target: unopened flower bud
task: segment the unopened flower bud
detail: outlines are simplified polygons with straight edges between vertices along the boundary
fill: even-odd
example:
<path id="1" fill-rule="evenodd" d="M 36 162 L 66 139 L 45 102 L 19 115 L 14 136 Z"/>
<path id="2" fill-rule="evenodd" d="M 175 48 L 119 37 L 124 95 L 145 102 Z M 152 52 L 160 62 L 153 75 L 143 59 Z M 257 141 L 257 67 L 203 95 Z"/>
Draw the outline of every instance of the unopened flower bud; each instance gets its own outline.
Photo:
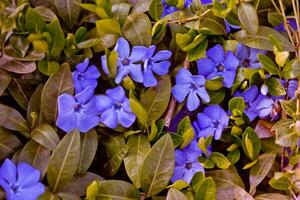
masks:
<path id="1" fill-rule="evenodd" d="M 263 84 L 260 89 L 261 94 L 266 95 L 268 94 L 268 86 L 265 84 Z"/>
<path id="2" fill-rule="evenodd" d="M 135 89 L 135 86 L 132 80 L 129 76 L 126 76 L 123 80 L 122 84 L 124 87 L 125 88 L 128 90 Z"/>

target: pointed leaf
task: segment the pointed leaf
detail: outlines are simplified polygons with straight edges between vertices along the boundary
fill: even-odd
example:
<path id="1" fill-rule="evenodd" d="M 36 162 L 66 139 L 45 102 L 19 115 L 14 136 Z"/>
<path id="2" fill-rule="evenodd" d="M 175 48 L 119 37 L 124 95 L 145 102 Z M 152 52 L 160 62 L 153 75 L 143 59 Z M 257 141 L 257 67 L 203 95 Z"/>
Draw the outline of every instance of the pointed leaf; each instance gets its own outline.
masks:
<path id="1" fill-rule="evenodd" d="M 0 129 L 0 161 L 1 161 L 6 158 L 11 154 L 19 147 L 22 145 L 22 144 L 18 138 L 11 132 L 5 129 L 1 128 Z"/>
<path id="2" fill-rule="evenodd" d="M 38 126 L 31 132 L 31 136 L 33 140 L 34 140 L 45 147 L 47 150 L 52 151 L 56 148 L 57 145 L 60 141 L 58 134 L 56 132 L 50 125 L 46 124 L 42 124 Z"/>

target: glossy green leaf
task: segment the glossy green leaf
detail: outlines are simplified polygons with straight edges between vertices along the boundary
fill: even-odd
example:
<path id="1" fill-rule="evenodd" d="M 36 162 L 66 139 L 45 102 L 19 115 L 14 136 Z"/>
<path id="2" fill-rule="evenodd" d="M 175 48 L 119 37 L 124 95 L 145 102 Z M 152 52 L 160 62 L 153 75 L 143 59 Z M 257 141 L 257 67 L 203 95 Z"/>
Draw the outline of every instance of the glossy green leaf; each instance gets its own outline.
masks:
<path id="1" fill-rule="evenodd" d="M 170 188 L 167 195 L 166 200 L 188 200 L 188 199 L 183 193 L 178 190 L 174 188 Z"/>
<path id="2" fill-rule="evenodd" d="M 142 166 L 141 173 L 142 175 L 140 180 L 142 188 L 147 193 L 147 197 L 155 195 L 164 189 L 168 185 L 169 181 L 173 174 L 174 164 L 174 148 L 172 140 L 170 135 L 166 134 L 157 142 L 156 142 L 147 155 Z"/>
<path id="3" fill-rule="evenodd" d="M 263 68 L 271 75 L 278 75 L 280 74 L 280 70 L 279 70 L 277 65 L 272 61 L 272 59 L 267 56 L 263 54 L 258 54 L 258 56 L 257 56 L 259 60 L 262 65 Z"/>
<path id="4" fill-rule="evenodd" d="M 49 45 L 49 56 L 52 58 L 58 58 L 61 54 L 61 53 L 64 48 L 65 44 L 65 40 L 64 33 L 61 26 L 59 21 L 56 19 L 51 22 L 52 23 L 47 24 L 47 27 L 46 27 L 48 31 L 51 36 L 51 42 Z M 59 0 L 55 0 L 57 1 Z"/>
<path id="5" fill-rule="evenodd" d="M 26 144 L 23 148 L 18 158 L 18 163 L 24 162 L 29 164 L 37 169 L 41 172 L 41 178 L 44 177 L 45 174 L 47 169 L 50 157 L 50 151 L 45 148 L 41 145 L 33 140 L 28 141 Z"/>
<path id="6" fill-rule="evenodd" d="M 178 180 L 176 180 L 173 184 L 168 186 L 167 188 L 174 188 L 178 190 L 181 190 L 188 187 L 189 185 L 190 184 L 185 181 L 180 179 Z"/>
<path id="7" fill-rule="evenodd" d="M 63 64 L 59 70 L 49 78 L 44 87 L 41 98 L 41 107 L 43 114 L 48 122 L 50 123 L 48 124 L 54 125 L 56 120 L 58 109 L 57 104 L 57 100 L 58 96 L 64 93 L 73 94 L 74 89 L 72 76 L 69 65 L 67 64 Z"/>
<path id="8" fill-rule="evenodd" d="M 237 6 L 237 14 L 242 27 L 249 33 L 254 35 L 258 32 L 259 26 L 259 22 L 257 13 L 255 9 L 250 3 L 242 2 Z"/>
<path id="9" fill-rule="evenodd" d="M 127 144 L 129 150 L 124 160 L 125 167 L 127 174 L 136 187 L 139 188 L 141 187 L 140 180 L 142 175 L 141 172 L 141 168 L 145 159 L 146 155 L 147 155 L 151 148 L 151 146 L 149 142 L 146 137 L 146 136 L 140 134 L 138 135 L 134 135 L 129 137 Z"/>
<path id="10" fill-rule="evenodd" d="M 194 130 L 191 124 L 190 118 L 187 115 L 186 117 L 182 119 L 179 123 L 177 127 L 177 134 L 181 135 L 183 139 L 183 141 L 181 145 L 180 146 L 181 149 L 185 148 L 194 138 L 195 136 Z"/>
<path id="11" fill-rule="evenodd" d="M 124 36 L 132 45 L 149 46 L 151 45 L 151 23 L 147 15 L 146 15 L 142 13 L 133 13 L 127 17 L 126 21 L 122 29 L 122 32 Z"/>
<path id="12" fill-rule="evenodd" d="M 260 151 L 261 147 L 261 142 L 256 133 L 251 127 L 247 127 L 242 136 L 242 146 L 245 153 L 251 160 L 254 160 L 258 155 Z"/>
<path id="13" fill-rule="evenodd" d="M 163 9 L 163 5 L 161 0 L 152 0 L 150 4 L 149 13 L 152 18 L 156 21 L 158 21 L 161 17 Z"/>
<path id="14" fill-rule="evenodd" d="M 95 157 L 96 152 L 98 147 L 98 136 L 97 132 L 93 129 L 92 128 L 89 132 L 82 134 L 81 135 L 81 142 L 80 153 L 80 157 L 78 165 L 77 173 L 80 175 L 85 174 L 88 169 L 92 163 Z"/>
<path id="15" fill-rule="evenodd" d="M 50 188 L 55 192 L 67 184 L 73 177 L 77 169 L 79 161 L 80 155 L 80 132 L 76 129 L 65 135 L 53 152 L 50 159 L 48 168 L 47 173 L 47 178 Z"/>
<path id="16" fill-rule="evenodd" d="M 229 109 L 233 114 L 234 115 L 239 115 L 239 116 L 243 114 L 245 107 L 245 103 L 243 98 L 241 97 L 235 97 L 231 99 L 230 98 L 228 105 Z"/>
<path id="17" fill-rule="evenodd" d="M 296 107 L 296 102 L 292 100 L 280 100 L 280 104 L 282 109 L 284 110 L 286 114 L 293 118 L 295 117 Z"/>
<path id="18" fill-rule="evenodd" d="M 279 96 L 286 95 L 286 92 L 284 88 L 280 82 L 279 79 L 272 77 L 270 78 L 269 78 L 265 80 L 265 84 L 268 86 L 268 90 L 271 95 L 275 96 Z"/>
<path id="19" fill-rule="evenodd" d="M 223 169 L 227 169 L 231 164 L 231 162 L 222 154 L 217 152 L 213 152 L 210 156 L 209 159 L 210 159 L 215 163 L 217 167 Z"/>
<path id="20" fill-rule="evenodd" d="M 215 200 L 216 198 L 216 185 L 212 177 L 208 177 L 201 181 L 201 183 L 199 185 L 195 195 L 195 199 L 204 200 Z"/>
<path id="21" fill-rule="evenodd" d="M 270 27 L 262 26 L 260 26 L 258 31 L 256 35 L 253 35 L 249 34 L 244 30 L 239 31 L 234 34 L 233 37 L 241 43 L 247 46 L 254 48 L 266 50 L 271 51 L 275 50 L 274 49 L 273 45 L 270 39 L 270 35 L 277 39 L 283 48 L 284 51 L 288 51 L 292 52 L 294 51 L 294 47 L 293 46 L 288 39 L 288 38 L 283 35 Z"/>
<path id="22" fill-rule="evenodd" d="M 205 34 L 210 35 L 225 35 L 226 33 L 226 31 L 224 22 L 225 21 L 220 18 L 214 16 L 212 12 L 209 12 L 202 17 L 201 16 L 199 27 L 199 32 L 205 35 Z"/>
<path id="23" fill-rule="evenodd" d="M 39 71 L 48 76 L 50 76 L 59 70 L 60 66 L 58 62 L 54 61 L 40 60 L 38 63 L 38 67 Z"/>
<path id="24" fill-rule="evenodd" d="M 146 110 L 145 109 L 141 104 L 141 103 L 136 100 L 132 98 L 129 99 L 131 109 L 132 111 L 136 116 L 140 124 L 144 126 L 147 126 L 147 115 L 148 115 Z"/>
<path id="25" fill-rule="evenodd" d="M 148 118 L 147 120 L 150 125 L 153 120 L 155 121 L 159 119 L 163 114 L 167 108 L 170 99 L 171 89 L 171 83 L 170 78 L 169 76 L 165 76 L 160 78 L 157 86 L 149 88 L 142 94 L 141 99 L 141 103 L 143 107 L 144 107 L 148 114 Z"/>
<path id="26" fill-rule="evenodd" d="M 46 24 L 45 23 L 42 18 L 33 8 L 29 7 L 26 12 L 25 17 L 25 27 L 29 32 L 34 33 L 38 32 L 42 32 Z"/>
<path id="27" fill-rule="evenodd" d="M 284 119 L 279 121 L 271 128 L 275 131 L 275 134 L 276 138 L 275 143 L 285 147 L 290 147 L 294 146 L 298 144 L 297 139 L 298 137 L 296 132 L 295 129 L 290 126 L 295 122 L 291 119 Z"/>
<path id="28" fill-rule="evenodd" d="M 56 132 L 50 125 L 46 124 L 41 124 L 35 128 L 31 133 L 31 136 L 33 140 L 42 145 L 48 150 L 52 152 L 60 141 L 58 134 Z"/>
<path id="29" fill-rule="evenodd" d="M 287 191 L 289 188 L 291 184 L 291 181 L 289 177 L 288 176 L 288 175 L 281 173 L 280 174 L 277 178 L 276 176 L 276 172 L 275 175 L 269 182 L 269 185 L 273 188 L 278 190 Z"/>
<path id="30" fill-rule="evenodd" d="M 258 162 L 251 168 L 250 173 L 250 180 L 249 178 L 250 184 L 250 193 L 252 194 L 256 193 L 255 192 L 256 187 L 260 184 L 267 175 L 271 169 L 275 160 L 276 156 L 277 155 L 273 152 L 268 152 L 270 153 L 265 153 L 259 156 L 258 158 Z"/>
<path id="31" fill-rule="evenodd" d="M 10 155 L 15 152 L 16 149 L 22 145 L 21 141 L 11 132 L 8 131 L 8 130 L 1 128 L 0 129 L 0 161 L 1 161 Z"/>
<path id="32" fill-rule="evenodd" d="M 81 0 L 66 0 L 68 1 L 62 0 L 53 0 L 53 4 L 55 5 L 56 9 L 58 12 L 59 16 L 63 19 L 64 23 L 69 27 L 67 28 L 73 28 L 73 27 L 77 21 L 78 18 L 80 13 L 80 9 L 81 9 L 79 5 L 77 5 L 81 3 Z"/>
<path id="33" fill-rule="evenodd" d="M 0 119 L 0 126 L 1 126 L 10 130 L 18 131 L 23 135 L 28 138 L 30 137 L 29 132 L 29 128 L 28 128 L 26 120 L 23 117 L 18 111 L 11 107 L 1 104 L 0 105 L 0 113 L 2 113 Z"/>

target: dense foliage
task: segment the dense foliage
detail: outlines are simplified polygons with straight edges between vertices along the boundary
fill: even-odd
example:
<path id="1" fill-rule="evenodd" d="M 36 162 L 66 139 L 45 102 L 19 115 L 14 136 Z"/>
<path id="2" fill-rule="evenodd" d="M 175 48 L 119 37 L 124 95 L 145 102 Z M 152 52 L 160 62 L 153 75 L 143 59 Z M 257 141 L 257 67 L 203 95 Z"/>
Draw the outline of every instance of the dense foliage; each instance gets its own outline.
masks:
<path id="1" fill-rule="evenodd" d="M 0 7 L 0 199 L 17 200 L 49 200 L 105 199 L 202 200 L 287 200 L 300 198 L 300 82 L 300 4 L 298 0 L 95 0 L 1 0 Z"/>

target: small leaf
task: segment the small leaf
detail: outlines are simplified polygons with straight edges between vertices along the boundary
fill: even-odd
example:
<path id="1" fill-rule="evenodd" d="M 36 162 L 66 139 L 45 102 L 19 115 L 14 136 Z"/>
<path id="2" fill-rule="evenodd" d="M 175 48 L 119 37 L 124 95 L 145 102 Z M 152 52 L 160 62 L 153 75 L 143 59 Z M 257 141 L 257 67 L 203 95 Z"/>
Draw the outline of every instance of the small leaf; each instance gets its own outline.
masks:
<path id="1" fill-rule="evenodd" d="M 237 7 L 237 14 L 240 22 L 243 28 L 245 28 L 248 33 L 255 35 L 258 31 L 259 27 L 259 23 L 257 13 L 255 9 L 251 4 L 243 2 L 241 2 Z"/>
<path id="2" fill-rule="evenodd" d="M 75 129 L 71 132 L 65 135 L 64 137 L 53 152 L 51 156 L 47 172 L 47 179 L 50 187 L 55 193 L 59 189 L 66 185 L 73 177 L 75 173 L 78 166 L 80 155 L 80 135 L 79 131 Z"/>
<path id="3" fill-rule="evenodd" d="M 282 100 L 281 98 L 280 103 L 281 107 L 285 112 L 288 115 L 293 118 L 295 117 L 296 107 L 296 102 L 292 100 Z"/>
<path id="4" fill-rule="evenodd" d="M 138 135 L 134 135 L 129 137 L 127 144 L 127 145 L 129 149 L 127 154 L 124 160 L 125 167 L 127 174 L 136 187 L 139 188 L 141 187 L 140 181 L 140 177 L 144 174 L 141 174 L 141 168 L 145 159 L 146 155 L 147 155 L 151 148 L 150 144 L 146 137 L 146 136 L 140 134 Z"/>
<path id="5" fill-rule="evenodd" d="M 15 152 L 16 149 L 22 145 L 21 141 L 11 132 L 8 131 L 8 130 L 1 128 L 0 129 L 0 161 L 1 161 L 6 158 L 10 155 Z"/>
<path id="6" fill-rule="evenodd" d="M 126 39 L 133 45 L 150 46 L 151 44 L 151 23 L 147 15 L 146 15 L 142 13 L 133 13 L 127 17 L 127 19 L 123 27 L 122 32 Z"/>
<path id="7" fill-rule="evenodd" d="M 34 33 L 39 32 L 41 33 L 46 25 L 42 18 L 33 8 L 29 7 L 26 12 L 25 17 L 25 27 L 29 32 Z"/>
<path id="8" fill-rule="evenodd" d="M 140 182 L 143 190 L 147 193 L 147 197 L 155 195 L 164 189 L 167 185 L 169 181 L 173 174 L 174 164 L 174 148 L 172 140 L 169 134 L 165 134 L 159 141 L 155 143 L 146 157 L 142 166 L 141 173 L 142 174 Z"/>
<path id="9" fill-rule="evenodd" d="M 265 80 L 265 84 L 268 86 L 268 90 L 271 95 L 275 96 L 279 96 L 286 95 L 286 92 L 284 88 L 281 84 L 279 80 L 279 79 L 272 77 L 269 78 Z"/>
<path id="10" fill-rule="evenodd" d="M 194 138 L 195 136 L 194 130 L 191 124 L 191 122 L 189 116 L 186 116 L 185 118 L 180 121 L 177 127 L 177 134 L 181 135 L 183 139 L 183 141 L 181 145 L 180 146 L 181 149 L 185 148 Z"/>
<path id="11" fill-rule="evenodd" d="M 260 184 L 267 175 L 271 169 L 275 160 L 276 156 L 277 155 L 273 152 L 269 152 L 271 153 L 265 153 L 259 156 L 258 161 L 251 169 L 250 172 L 250 177 L 249 182 L 250 180 L 250 193 L 252 194 L 256 193 L 255 192 L 256 187 Z"/>
<path id="12" fill-rule="evenodd" d="M 280 73 L 280 72 L 277 65 L 272 61 L 272 59 L 267 56 L 263 54 L 258 54 L 258 56 L 257 56 L 259 60 L 262 65 L 263 68 L 271 75 L 279 75 Z"/>
<path id="13" fill-rule="evenodd" d="M 93 162 L 97 150 L 98 144 L 98 136 L 97 132 L 93 129 L 92 128 L 89 132 L 82 134 L 81 135 L 81 144 L 80 157 L 77 172 L 80 176 L 81 175 L 85 174 L 88 169 L 92 163 L 92 160 Z"/>
<path id="14" fill-rule="evenodd" d="M 216 165 L 218 167 L 222 169 L 227 169 L 231 164 L 231 162 L 222 154 L 217 152 L 213 152 L 210 156 L 209 159 L 211 159 Z"/>
<path id="15" fill-rule="evenodd" d="M 169 102 L 171 91 L 171 83 L 169 75 L 164 77 L 161 77 L 159 81 L 157 86 L 153 87 L 147 89 L 145 93 L 142 94 L 141 99 L 141 103 L 143 107 L 144 107 L 148 114 L 148 124 L 151 124 L 152 120 L 157 121 L 163 114 L 167 108 Z"/>
<path id="16" fill-rule="evenodd" d="M 173 184 L 168 186 L 167 188 L 174 188 L 178 190 L 181 190 L 189 186 L 189 183 L 185 182 L 187 181 L 182 180 L 178 179 L 180 180 L 176 180 Z"/>
<path id="17" fill-rule="evenodd" d="M 230 98 L 228 105 L 229 110 L 235 115 L 235 113 L 236 111 L 236 114 L 241 115 L 243 114 L 245 107 L 245 103 L 243 98 L 241 97 L 235 97 L 231 99 Z"/>
<path id="18" fill-rule="evenodd" d="M 31 133 L 31 136 L 33 140 L 34 140 L 45 147 L 47 150 L 52 151 L 54 150 L 57 145 L 60 141 L 59 137 L 56 132 L 50 125 L 46 124 L 41 124 L 35 128 Z"/>
<path id="19" fill-rule="evenodd" d="M 42 17 L 44 21 L 46 21 L 50 22 L 56 19 L 57 19 L 57 17 L 55 13 L 50 9 L 44 6 L 38 6 L 33 9 Z"/>
<path id="20" fill-rule="evenodd" d="M 4 70 L 0 69 L 0 95 L 1 97 L 9 85 L 11 80 L 11 78 L 10 74 L 5 71 Z"/>
<path id="21" fill-rule="evenodd" d="M 161 17 L 163 9 L 163 5 L 161 0 L 152 0 L 150 4 L 149 13 L 152 18 L 156 21 L 158 21 Z"/>
<path id="22" fill-rule="evenodd" d="M 10 93 L 19 105 L 25 110 L 27 109 L 28 103 L 28 99 L 26 95 L 23 90 L 21 82 L 14 78 L 12 78 L 9 86 L 8 89 Z"/>
<path id="23" fill-rule="evenodd" d="M 172 189 L 169 189 L 166 199 L 167 200 L 188 200 L 188 199 L 183 193 L 178 190 L 174 188 L 170 188 Z"/>
<path id="24" fill-rule="evenodd" d="M 7 62 L 1 63 L 0 61 L 0 68 L 4 69 L 5 71 L 12 72 L 19 74 L 25 74 L 34 72 L 36 70 L 36 66 L 35 62 L 30 62 L 32 61 L 26 62 L 21 61 L 5 56 L 5 55 L 2 58 Z"/>
<path id="25" fill-rule="evenodd" d="M 38 67 L 39 71 L 48 76 L 50 76 L 59 70 L 60 66 L 58 62 L 55 61 L 41 60 L 38 63 Z"/>
<path id="26" fill-rule="evenodd" d="M 136 116 L 140 124 L 144 126 L 147 126 L 147 116 L 148 114 L 144 107 L 141 104 L 141 103 L 136 100 L 132 98 L 129 99 L 131 109 L 132 111 Z"/>
<path id="27" fill-rule="evenodd" d="M 61 54 L 62 50 L 64 49 L 65 41 L 64 34 L 58 19 L 56 19 L 51 22 L 52 23 L 47 24 L 47 29 L 49 33 L 51 36 L 51 41 L 52 41 L 49 45 L 49 56 L 52 58 L 58 58 Z M 57 1 L 59 0 L 54 0 Z"/>
<path id="28" fill-rule="evenodd" d="M 255 160 L 255 159 L 259 153 L 261 148 L 261 142 L 254 130 L 250 127 L 247 127 L 242 136 L 242 146 L 245 153 L 251 160 Z"/>
<path id="29" fill-rule="evenodd" d="M 215 200 L 216 198 L 216 185 L 212 177 L 208 177 L 201 181 L 201 183 L 198 187 L 195 195 L 195 199 L 200 200 Z"/>

